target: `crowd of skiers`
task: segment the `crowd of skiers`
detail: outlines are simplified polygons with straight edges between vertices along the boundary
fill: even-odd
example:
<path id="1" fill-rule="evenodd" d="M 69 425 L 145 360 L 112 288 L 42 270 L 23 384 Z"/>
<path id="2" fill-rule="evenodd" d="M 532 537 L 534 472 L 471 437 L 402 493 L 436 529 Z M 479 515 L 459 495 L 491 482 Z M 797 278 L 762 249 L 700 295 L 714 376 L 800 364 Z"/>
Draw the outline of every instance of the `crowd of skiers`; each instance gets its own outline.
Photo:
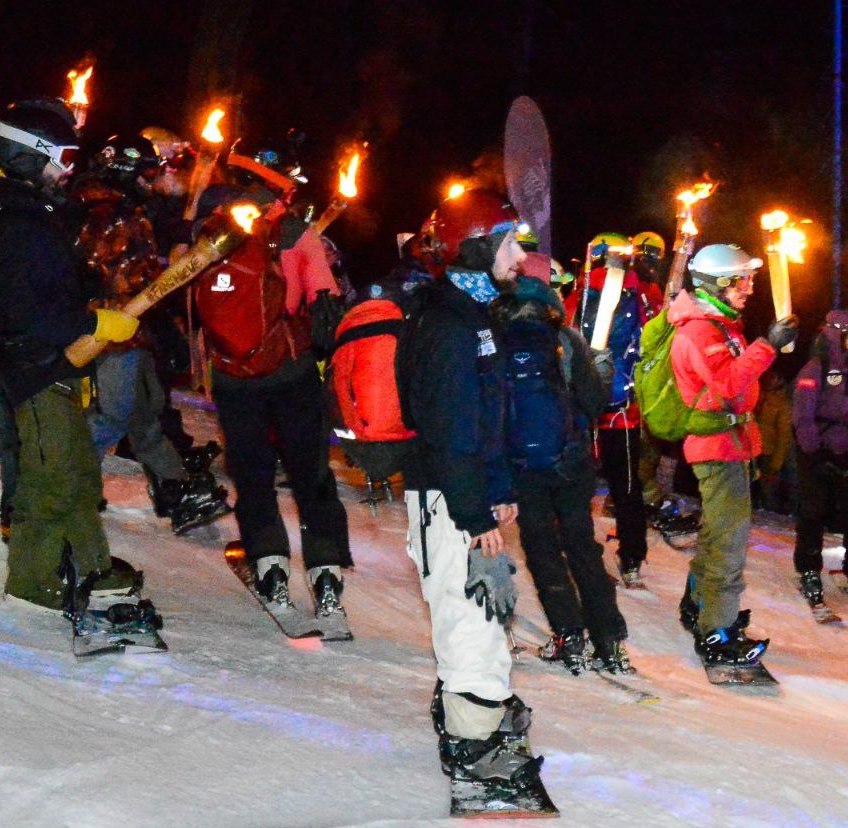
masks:
<path id="1" fill-rule="evenodd" d="M 174 375 L 185 369 L 185 324 L 199 331 L 236 496 L 234 513 L 259 594 L 269 603 L 289 606 L 290 542 L 279 509 L 274 477 L 280 460 L 297 506 L 303 554 L 320 615 L 342 615 L 342 570 L 352 565 L 347 519 L 329 463 L 328 390 L 341 443 L 373 479 L 402 470 L 409 521 L 408 553 L 416 565 L 430 614 L 438 680 L 432 708 L 443 768 L 456 777 L 517 779 L 539 773 L 526 738 L 530 712 L 510 690 L 511 654 L 505 627 L 517 600 L 501 527 L 514 523 L 551 632 L 539 655 L 577 674 L 585 669 L 632 672 L 624 642 L 628 632 L 595 533 L 592 510 L 597 466 L 606 481 L 617 526 L 619 574 L 624 587 L 641 587 L 649 522 L 699 533 L 679 612 L 705 662 L 756 663 L 769 642 L 747 637 L 749 613 L 740 606 L 752 508 L 751 472 L 757 462 L 764 504 L 775 503 L 793 425 L 799 497 L 795 562 L 806 599 L 820 607 L 823 533 L 832 517 L 848 515 L 848 311 L 831 311 L 789 399 L 771 365 L 798 334 L 795 317 L 773 321 L 766 336 L 747 343 L 740 320 L 762 262 L 732 244 L 707 245 L 692 257 L 686 289 L 664 299 L 660 273 L 666 245 L 656 233 L 597 235 L 579 279 L 539 253 L 537 241 L 503 197 L 476 189 L 444 201 L 403 245 L 398 268 L 341 301 L 335 248 L 316 234 L 294 205 L 297 171 L 282 151 L 239 146 L 226 156 L 192 210 L 187 191 L 191 147 L 161 127 L 106 142 L 80 171 L 74 164 L 80 142 L 72 113 L 57 99 L 17 102 L 0 114 L 0 273 L 5 299 L 0 319 L 2 518 L 9 531 L 8 595 L 67 612 L 80 612 L 93 592 L 132 589 L 136 573 L 111 559 L 99 512 L 103 508 L 100 460 L 123 439 L 144 468 L 156 511 L 180 532 L 229 512 L 226 494 L 208 469 L 217 447 L 193 448 L 168 400 Z M 127 299 L 160 276 L 172 253 L 227 225 L 229 207 L 247 200 L 262 214 L 244 244 L 193 281 L 186 305 L 167 302 L 139 320 L 121 310 Z M 680 397 L 699 424 L 677 446 L 660 443 L 644 428 L 634 387 L 642 330 L 661 314 L 675 332 L 668 362 Z M 381 364 L 382 387 L 351 395 L 356 349 L 389 336 L 393 361 Z M 700 517 L 677 514 L 664 467 L 691 467 L 700 495 Z M 614 255 L 627 263 L 605 345 L 590 348 Z M 91 365 L 74 365 L 65 349 L 83 335 L 113 344 Z M 399 419 L 400 432 L 370 433 L 366 405 Z M 755 416 L 762 376 L 771 377 L 759 417 L 770 424 L 765 448 Z"/>

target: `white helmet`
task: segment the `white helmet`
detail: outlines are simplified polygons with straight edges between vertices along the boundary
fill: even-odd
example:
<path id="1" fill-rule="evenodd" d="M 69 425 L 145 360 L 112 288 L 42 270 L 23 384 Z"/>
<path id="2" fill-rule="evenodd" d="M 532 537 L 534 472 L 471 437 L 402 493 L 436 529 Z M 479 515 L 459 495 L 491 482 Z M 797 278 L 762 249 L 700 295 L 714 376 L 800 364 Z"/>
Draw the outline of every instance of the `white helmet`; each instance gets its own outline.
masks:
<path id="1" fill-rule="evenodd" d="M 688 265 L 694 286 L 715 292 L 730 286 L 737 279 L 747 277 L 763 266 L 762 259 L 750 256 L 737 245 L 725 244 L 714 244 L 706 246 L 697 252 Z"/>

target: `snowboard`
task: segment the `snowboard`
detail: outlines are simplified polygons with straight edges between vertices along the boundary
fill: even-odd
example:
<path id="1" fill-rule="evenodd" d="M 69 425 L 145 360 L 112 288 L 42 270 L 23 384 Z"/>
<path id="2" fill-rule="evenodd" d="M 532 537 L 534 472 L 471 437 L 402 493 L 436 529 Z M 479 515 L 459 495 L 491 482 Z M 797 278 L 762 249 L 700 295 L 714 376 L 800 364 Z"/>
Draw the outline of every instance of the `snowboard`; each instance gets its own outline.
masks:
<path id="1" fill-rule="evenodd" d="M 450 816 L 462 818 L 510 819 L 533 818 L 553 818 L 559 816 L 559 811 L 552 801 L 537 774 L 533 774 L 533 778 L 525 782 L 512 783 L 506 780 L 471 780 L 451 779 L 451 799 Z M 534 760 L 541 764 L 541 758 Z"/>
<path id="2" fill-rule="evenodd" d="M 319 637 L 325 641 L 351 641 L 353 637 L 346 619 L 342 613 L 336 613 L 327 617 L 317 617 L 310 612 L 293 605 L 284 606 L 274 602 L 267 601 L 256 591 L 253 571 L 248 560 L 243 546 L 239 540 L 227 544 L 224 554 L 227 563 L 232 571 L 254 598 L 274 621 L 285 636 L 291 639 L 312 638 Z"/>
<path id="3" fill-rule="evenodd" d="M 162 625 L 161 616 L 157 614 L 152 602 L 132 596 L 125 596 L 108 604 L 94 600 L 80 617 L 72 619 L 73 636 L 72 643 L 74 656 L 81 657 L 123 652 L 130 648 L 133 653 L 166 652 L 169 648 L 158 632 Z"/>
<path id="4" fill-rule="evenodd" d="M 772 686 L 780 684 L 761 662 L 757 662 L 750 664 L 703 664 L 707 677 L 711 684 L 720 685 L 765 686 Z"/>

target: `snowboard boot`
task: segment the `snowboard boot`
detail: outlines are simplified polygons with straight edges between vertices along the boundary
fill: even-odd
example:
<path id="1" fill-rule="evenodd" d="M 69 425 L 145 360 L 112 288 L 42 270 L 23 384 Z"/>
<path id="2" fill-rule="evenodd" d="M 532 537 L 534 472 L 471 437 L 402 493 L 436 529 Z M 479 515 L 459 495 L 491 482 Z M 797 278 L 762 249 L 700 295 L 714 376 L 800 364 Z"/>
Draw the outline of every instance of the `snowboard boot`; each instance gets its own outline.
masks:
<path id="1" fill-rule="evenodd" d="M 559 661 L 563 663 L 566 669 L 576 676 L 587 669 L 586 648 L 586 642 L 582 628 L 574 628 L 554 634 L 546 644 L 539 648 L 538 656 L 544 661 L 553 662 Z"/>
<path id="2" fill-rule="evenodd" d="M 689 632 L 694 634 L 699 614 L 699 609 L 697 605 L 691 597 L 691 585 L 692 581 L 691 576 L 687 578 L 685 590 L 679 604 L 679 619 L 682 626 Z"/>
<path id="3" fill-rule="evenodd" d="M 531 711 L 514 695 L 504 703 L 505 712 L 499 728 L 486 739 L 464 739 L 445 734 L 440 740 L 440 755 L 443 771 L 454 780 L 495 783 L 504 782 L 517 788 L 532 788 L 540 784 L 539 771 L 544 758 L 533 756 L 527 734 L 531 721 Z"/>
<path id="4" fill-rule="evenodd" d="M 594 650 L 590 662 L 591 669 L 599 672 L 604 671 L 614 674 L 631 674 L 636 672 L 630 662 L 629 657 L 622 640 L 603 639 L 594 643 Z"/>
<path id="5" fill-rule="evenodd" d="M 227 490 L 222 486 L 218 486 L 212 473 L 208 471 L 190 472 L 186 480 L 160 478 L 145 466 L 148 482 L 148 492 L 152 500 L 157 517 L 170 517 L 173 532 L 178 535 L 183 533 L 194 527 L 209 523 L 233 510 L 227 503 Z"/>
<path id="6" fill-rule="evenodd" d="M 266 556 L 256 560 L 256 589 L 258 593 L 265 601 L 287 607 L 294 606 L 289 594 L 288 582 L 290 567 L 288 558 L 281 556 Z"/>
<path id="7" fill-rule="evenodd" d="M 801 593 L 811 607 L 815 607 L 823 603 L 823 587 L 820 573 L 814 570 L 810 570 L 800 574 L 800 583 L 799 588 Z"/>
<path id="8" fill-rule="evenodd" d="M 316 567 L 309 570 L 309 575 L 316 601 L 316 617 L 327 617 L 337 614 L 346 615 L 340 599 L 343 589 L 343 581 L 340 568 L 336 566 L 325 566 L 323 567 Z"/>
<path id="9" fill-rule="evenodd" d="M 745 631 L 750 621 L 750 610 L 741 610 L 736 620 L 730 627 L 712 629 L 703 634 L 695 633 L 695 650 L 706 664 L 724 663 L 729 664 L 756 664 L 768 647 L 769 639 L 760 640 L 748 638 Z"/>

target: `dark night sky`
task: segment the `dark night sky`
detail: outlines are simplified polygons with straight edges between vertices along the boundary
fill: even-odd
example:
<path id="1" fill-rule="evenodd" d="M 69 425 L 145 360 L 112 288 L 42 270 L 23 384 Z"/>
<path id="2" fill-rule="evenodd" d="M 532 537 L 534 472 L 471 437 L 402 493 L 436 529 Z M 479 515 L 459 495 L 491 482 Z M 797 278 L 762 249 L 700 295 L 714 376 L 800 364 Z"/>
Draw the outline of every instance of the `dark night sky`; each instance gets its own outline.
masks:
<path id="1" fill-rule="evenodd" d="M 760 246 L 757 218 L 764 208 L 782 204 L 816 220 L 820 235 L 797 304 L 812 318 L 819 318 L 830 302 L 828 265 L 831 206 L 832 4 L 829 0 L 726 2 L 613 2 L 609 0 L 466 0 L 423 2 L 362 0 L 162 2 L 29 2 L 4 1 L 5 44 L 0 56 L 5 98 L 64 93 L 64 74 L 89 50 L 98 60 L 90 134 L 136 130 L 152 122 L 180 128 L 186 124 L 189 69 L 203 19 L 214 6 L 229 14 L 228 36 L 243 24 L 244 34 L 232 65 L 241 100 L 242 133 L 259 141 L 280 136 L 292 125 L 309 135 L 301 156 L 313 180 L 303 194 L 323 207 L 332 186 L 329 177 L 339 145 L 360 134 L 372 142 L 363 198 L 330 232 L 348 250 L 359 278 L 389 266 L 394 232 L 415 228 L 438 199 L 450 174 L 469 175 L 475 156 L 501 142 L 506 111 L 515 94 L 531 94 L 542 108 L 551 133 L 554 170 L 554 253 L 561 259 L 580 255 L 588 239 L 598 231 L 657 229 L 668 239 L 673 230 L 674 190 L 707 172 L 722 185 L 700 216 L 704 241 L 738 241 L 752 252 Z M 766 314 L 769 296 L 764 288 L 757 303 Z"/>

